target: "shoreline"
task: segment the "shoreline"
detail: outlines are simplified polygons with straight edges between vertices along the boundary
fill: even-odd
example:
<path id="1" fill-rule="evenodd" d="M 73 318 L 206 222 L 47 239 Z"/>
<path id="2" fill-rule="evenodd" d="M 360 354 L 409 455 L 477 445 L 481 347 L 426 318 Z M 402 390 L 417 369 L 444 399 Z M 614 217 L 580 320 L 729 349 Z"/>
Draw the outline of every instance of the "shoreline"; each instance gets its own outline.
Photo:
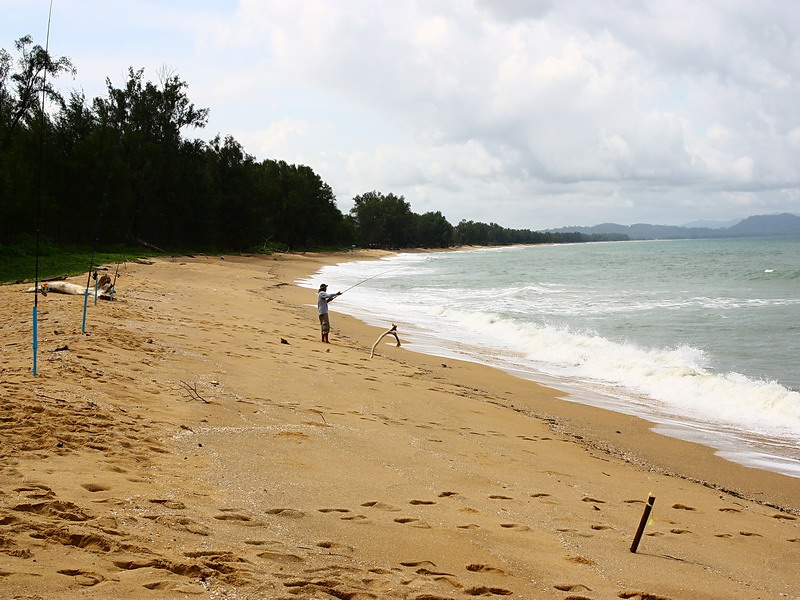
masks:
<path id="1" fill-rule="evenodd" d="M 671 433 L 665 430 L 681 426 L 666 419 L 662 421 L 594 404 L 568 398 L 576 394 L 569 389 L 573 387 L 579 396 L 581 391 L 580 383 L 566 381 L 562 387 L 557 381 L 549 382 L 543 377 L 537 378 L 535 373 L 515 373 L 513 369 L 505 369 L 468 358 L 430 352 L 407 346 L 414 353 L 432 358 L 434 362 L 444 360 L 476 365 L 501 372 L 516 380 L 526 381 L 552 391 L 565 406 L 549 408 L 553 414 L 569 413 L 571 426 L 577 428 L 577 437 L 589 436 L 596 448 L 607 448 L 611 455 L 633 457 L 634 463 L 740 496 L 800 515 L 800 501 L 795 494 L 800 494 L 800 478 L 774 470 L 752 465 L 723 456 L 725 450 L 691 437 L 691 427 L 687 427 L 688 433 L 679 431 Z M 611 426 L 595 427 L 593 421 L 613 421 L 616 417 L 611 415 L 618 415 L 620 419 L 637 425 L 628 425 L 638 431 L 636 443 L 630 443 L 619 438 L 619 432 Z M 798 485 L 788 493 L 781 492 L 775 499 L 765 499 L 763 489 L 775 486 L 772 476 L 793 480 Z M 357 313 L 340 313 L 334 309 L 337 316 L 345 316 L 374 329 L 376 337 L 384 330 L 365 321 Z M 659 441 L 664 438 L 676 442 L 677 448 L 663 448 Z M 386 251 L 376 258 L 394 255 L 398 253 Z M 573 403 L 580 407 L 576 410 L 567 407 Z M 684 461 L 685 456 L 692 457 L 689 465 Z M 648 446 L 657 446 L 658 450 L 647 450 Z M 647 435 L 657 436 L 648 442 Z M 585 419 L 580 416 L 581 412 L 587 413 Z M 705 464 L 712 459 L 713 465 Z M 473 248 L 458 248 L 467 251 Z M 762 477 L 758 473 L 770 474 Z M 738 467 L 745 471 L 737 472 Z M 643 428 L 646 432 L 638 432 Z"/>
<path id="2" fill-rule="evenodd" d="M 730 463 L 704 447 L 653 433 L 647 421 L 559 399 L 559 392 L 488 366 L 419 354 L 386 338 L 370 360 L 370 348 L 383 330 L 334 311 L 330 346 L 320 343 L 313 292 L 294 283 L 326 264 L 393 254 L 370 251 L 344 254 L 158 259 L 154 265 L 126 265 L 118 284 L 118 301 L 90 306 L 88 336 L 79 332 L 80 297 L 49 295 L 40 305 L 40 376 L 30 375 L 30 299 L 17 285 L 0 288 L 2 439 L 0 470 L 0 598 L 73 594 L 82 597 L 316 598 L 322 595 L 353 598 L 464 599 L 479 595 L 521 598 L 684 598 L 786 598 L 800 588 L 799 480 Z M 649 492 L 659 499 L 637 554 L 627 548 Z"/>

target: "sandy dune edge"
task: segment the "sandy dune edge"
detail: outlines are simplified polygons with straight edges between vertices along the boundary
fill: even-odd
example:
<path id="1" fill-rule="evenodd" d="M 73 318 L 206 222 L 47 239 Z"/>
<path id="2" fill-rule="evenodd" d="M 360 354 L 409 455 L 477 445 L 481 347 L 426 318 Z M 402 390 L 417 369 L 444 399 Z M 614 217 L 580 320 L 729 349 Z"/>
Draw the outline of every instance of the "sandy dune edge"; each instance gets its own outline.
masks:
<path id="1" fill-rule="evenodd" d="M 119 302 L 89 305 L 88 337 L 80 333 L 82 298 L 50 295 L 40 300 L 39 377 L 31 376 L 30 319 L 32 299 L 18 286 L 0 287 L 0 598 L 405 598 L 423 600 L 504 596 L 514 598 L 797 598 L 800 590 L 800 481 L 726 463 L 703 448 L 650 434 L 642 421 L 562 402 L 553 391 L 481 366 L 414 354 L 387 341 L 372 360 L 368 352 L 380 331 L 333 312 L 331 346 L 318 342 L 313 293 L 292 284 L 324 263 L 378 255 L 362 254 L 164 259 L 151 266 L 128 264 L 118 283 Z M 655 513 L 636 555 L 628 548 L 649 492 L 657 496 Z"/>

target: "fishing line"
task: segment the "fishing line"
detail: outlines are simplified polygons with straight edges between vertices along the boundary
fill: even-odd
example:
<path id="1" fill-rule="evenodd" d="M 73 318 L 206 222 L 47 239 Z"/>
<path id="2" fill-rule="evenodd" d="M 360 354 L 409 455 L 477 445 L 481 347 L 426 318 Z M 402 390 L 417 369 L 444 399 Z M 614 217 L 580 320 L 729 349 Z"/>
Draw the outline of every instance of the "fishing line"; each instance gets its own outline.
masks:
<path id="1" fill-rule="evenodd" d="M 36 217 L 35 246 L 35 273 L 34 304 L 32 314 L 32 338 L 33 360 L 32 369 L 33 375 L 37 376 L 38 340 L 38 307 L 39 285 L 39 254 L 41 214 L 41 202 L 43 185 L 44 169 L 45 123 L 45 106 L 47 74 L 49 65 L 49 42 L 53 0 L 50 0 L 46 38 L 44 73 L 42 83 L 42 98 L 40 108 L 40 147 Z"/>
<path id="2" fill-rule="evenodd" d="M 399 267 L 393 267 L 393 268 L 374 275 L 363 280 L 351 286 L 342 292 L 341 293 L 343 294 L 352 289 L 372 279 L 387 273 L 395 270 Z"/>

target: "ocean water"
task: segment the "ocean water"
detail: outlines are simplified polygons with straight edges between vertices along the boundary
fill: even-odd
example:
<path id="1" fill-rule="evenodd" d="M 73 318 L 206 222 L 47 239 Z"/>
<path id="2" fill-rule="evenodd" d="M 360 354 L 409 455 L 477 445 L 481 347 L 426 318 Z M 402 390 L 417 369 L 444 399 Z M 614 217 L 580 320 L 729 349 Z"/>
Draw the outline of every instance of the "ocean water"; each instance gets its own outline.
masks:
<path id="1" fill-rule="evenodd" d="M 397 323 L 404 344 L 420 352 L 484 363 L 565 391 L 567 399 L 648 418 L 661 433 L 710 445 L 722 456 L 747 465 L 800 477 L 800 238 L 749 239 L 654 241 L 532 246 L 431 253 L 402 254 L 376 261 L 356 261 L 328 267 L 299 284 L 315 289 L 324 281 L 331 291 L 347 291 L 331 305 L 332 312 L 344 312 L 381 327 Z"/>

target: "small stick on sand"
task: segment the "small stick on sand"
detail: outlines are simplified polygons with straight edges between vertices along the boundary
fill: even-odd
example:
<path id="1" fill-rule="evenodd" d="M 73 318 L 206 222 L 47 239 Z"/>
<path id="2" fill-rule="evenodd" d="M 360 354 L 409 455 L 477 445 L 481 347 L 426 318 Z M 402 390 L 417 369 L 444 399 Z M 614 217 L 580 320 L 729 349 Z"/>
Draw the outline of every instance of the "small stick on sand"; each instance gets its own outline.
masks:
<path id="1" fill-rule="evenodd" d="M 633 553 L 636 553 L 640 541 L 647 523 L 655 501 L 655 497 L 649 494 L 647 502 L 632 544 L 629 550 Z"/>
<path id="2" fill-rule="evenodd" d="M 398 327 L 394 324 L 392 324 L 392 327 L 388 330 L 380 335 L 380 336 L 373 345 L 371 351 L 370 358 L 373 358 L 375 350 L 378 344 L 385 336 L 389 335 L 393 335 L 397 342 L 396 346 L 400 348 L 401 344 L 399 338 L 396 331 Z"/>
<path id="3" fill-rule="evenodd" d="M 180 382 L 181 386 L 189 395 L 190 399 L 196 400 L 200 400 L 206 403 L 210 402 L 204 398 L 198 393 L 197 388 L 197 383 L 192 386 L 185 382 L 181 380 Z"/>

